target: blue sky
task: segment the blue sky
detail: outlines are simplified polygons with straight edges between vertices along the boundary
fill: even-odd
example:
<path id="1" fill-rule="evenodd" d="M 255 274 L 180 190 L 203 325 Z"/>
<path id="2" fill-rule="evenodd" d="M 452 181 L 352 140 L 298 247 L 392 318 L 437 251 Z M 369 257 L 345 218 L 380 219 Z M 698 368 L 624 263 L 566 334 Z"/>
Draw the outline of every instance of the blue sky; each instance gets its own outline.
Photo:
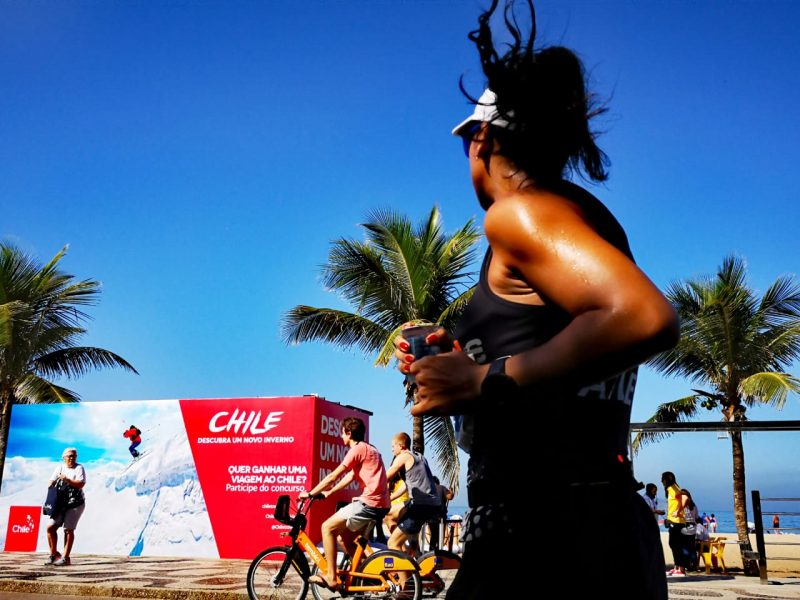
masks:
<path id="1" fill-rule="evenodd" d="M 281 314 L 296 304 L 343 306 L 320 286 L 318 274 L 333 238 L 362 236 L 358 226 L 372 209 L 390 207 L 421 220 L 436 202 L 451 231 L 481 212 L 471 188 L 460 143 L 448 131 L 471 110 L 458 89 L 459 76 L 476 95 L 483 84 L 474 48 L 466 38 L 483 4 L 475 1 L 341 1 L 302 2 L 5 2 L 0 7 L 0 236 L 45 261 L 66 243 L 71 246 L 62 266 L 70 273 L 103 281 L 103 294 L 85 342 L 117 351 L 137 367 L 140 377 L 110 370 L 68 383 L 87 400 L 294 395 L 312 392 L 373 411 L 373 439 L 388 455 L 390 435 L 406 425 L 399 374 L 371 367 L 372 360 L 320 344 L 286 347 L 278 336 Z M 746 259 L 755 289 L 762 290 L 779 275 L 798 272 L 795 145 L 800 133 L 800 84 L 793 74 L 800 58 L 795 29 L 800 7 L 796 2 L 555 1 L 537 2 L 540 42 L 570 46 L 583 57 L 594 89 L 609 105 L 599 141 L 612 160 L 610 181 L 591 188 L 626 226 L 637 261 L 658 285 L 713 271 L 733 251 Z M 640 478 L 657 481 L 661 470 L 674 470 L 699 502 L 722 509 L 729 500 L 729 445 L 713 436 L 682 437 L 644 451 L 637 468 Z M 800 434 L 749 435 L 746 444 L 750 478 L 783 493 L 799 473 L 781 457 L 796 450 Z M 690 385 L 644 372 L 634 405 L 634 420 L 645 420 L 659 403 L 685 395 Z M 793 397 L 780 417 L 800 419 L 800 402 Z M 754 418 L 773 418 L 774 411 L 754 411 Z"/>

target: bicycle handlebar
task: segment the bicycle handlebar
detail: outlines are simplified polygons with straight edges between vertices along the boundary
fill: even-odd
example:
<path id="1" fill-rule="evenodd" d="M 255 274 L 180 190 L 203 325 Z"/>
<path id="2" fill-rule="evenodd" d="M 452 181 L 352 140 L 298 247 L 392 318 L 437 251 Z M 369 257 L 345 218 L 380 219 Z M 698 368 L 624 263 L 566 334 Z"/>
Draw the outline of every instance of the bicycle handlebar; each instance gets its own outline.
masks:
<path id="1" fill-rule="evenodd" d="M 297 514 L 303 513 L 303 514 L 307 513 L 310 508 L 311 504 L 316 500 L 322 500 L 326 498 L 325 494 L 319 493 L 320 494 L 310 495 L 305 498 L 299 498 L 298 501 Z"/>

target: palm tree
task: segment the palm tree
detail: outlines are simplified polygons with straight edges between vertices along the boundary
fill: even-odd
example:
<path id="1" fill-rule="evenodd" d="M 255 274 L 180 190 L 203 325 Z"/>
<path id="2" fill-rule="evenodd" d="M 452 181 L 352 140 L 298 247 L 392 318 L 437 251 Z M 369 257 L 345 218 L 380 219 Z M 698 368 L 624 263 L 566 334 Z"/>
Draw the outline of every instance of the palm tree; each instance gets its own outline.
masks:
<path id="1" fill-rule="evenodd" d="M 362 225 L 366 233 L 366 241 L 339 239 L 333 242 L 328 261 L 322 268 L 322 281 L 326 287 L 342 296 L 354 308 L 353 312 L 299 305 L 284 314 L 282 334 L 287 344 L 321 340 L 345 347 L 357 347 L 367 354 L 377 354 L 374 365 L 385 366 L 393 359 L 393 340 L 406 322 L 428 322 L 440 324 L 451 332 L 472 294 L 472 275 L 465 271 L 473 261 L 479 234 L 472 219 L 450 237 L 443 232 L 439 208 L 434 206 L 427 219 L 414 227 L 408 218 L 391 211 L 374 211 Z M 416 451 L 423 452 L 425 433 L 429 436 L 437 462 L 452 488 L 457 488 L 459 464 L 452 422 L 448 417 L 414 418 L 412 442 Z M 409 386 L 406 386 L 406 402 L 410 402 Z"/>
<path id="2" fill-rule="evenodd" d="M 77 340 L 87 332 L 81 325 L 89 318 L 79 307 L 95 305 L 99 294 L 99 283 L 93 280 L 75 281 L 74 276 L 64 273 L 56 267 L 66 253 L 67 247 L 58 252 L 49 263 L 43 266 L 14 246 L 0 243 L 0 479 L 2 475 L 13 404 L 54 403 L 76 402 L 80 400 L 78 394 L 53 382 L 54 377 L 77 377 L 94 368 L 119 367 L 138 374 L 130 364 L 118 355 L 100 348 L 77 346 Z"/>
<path id="3" fill-rule="evenodd" d="M 760 299 L 747 285 L 745 264 L 738 257 L 727 257 L 715 276 L 671 285 L 666 294 L 681 318 L 681 339 L 676 347 L 651 359 L 650 364 L 667 375 L 682 376 L 703 386 L 686 397 L 661 405 L 648 423 L 671 423 L 688 420 L 704 408 L 709 410 L 720 409 L 724 422 L 746 421 L 746 409 L 757 404 L 769 405 L 779 409 L 783 407 L 790 392 L 800 393 L 800 380 L 784 371 L 800 356 L 800 287 L 792 277 L 782 277 L 775 281 Z M 741 431 L 731 428 L 730 435 L 732 447 L 734 510 L 740 548 L 749 549 L 746 521 L 746 495 L 744 454 Z M 667 433 L 639 433 L 633 445 L 665 437 Z M 746 571 L 753 568 L 754 561 L 745 561 Z"/>

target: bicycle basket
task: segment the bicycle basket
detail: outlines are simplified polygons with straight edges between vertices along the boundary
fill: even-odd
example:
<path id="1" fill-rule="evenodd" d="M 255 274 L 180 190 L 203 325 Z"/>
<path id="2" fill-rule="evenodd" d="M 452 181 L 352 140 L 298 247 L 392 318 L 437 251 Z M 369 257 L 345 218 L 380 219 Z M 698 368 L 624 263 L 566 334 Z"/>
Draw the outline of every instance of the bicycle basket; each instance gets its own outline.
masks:
<path id="1" fill-rule="evenodd" d="M 276 520 L 282 523 L 290 525 L 292 524 L 292 518 L 289 513 L 290 509 L 290 495 L 281 495 L 278 499 L 274 512 L 274 516 Z"/>

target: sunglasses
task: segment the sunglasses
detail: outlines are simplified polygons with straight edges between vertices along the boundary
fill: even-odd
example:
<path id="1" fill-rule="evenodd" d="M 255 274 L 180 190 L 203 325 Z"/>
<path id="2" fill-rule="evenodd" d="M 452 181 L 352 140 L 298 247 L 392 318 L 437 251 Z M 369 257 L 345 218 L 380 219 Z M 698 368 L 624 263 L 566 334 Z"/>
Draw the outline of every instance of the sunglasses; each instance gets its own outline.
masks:
<path id="1" fill-rule="evenodd" d="M 475 122 L 468 128 L 462 136 L 463 147 L 465 156 L 469 159 L 469 152 L 471 144 L 476 133 L 481 130 L 482 122 Z"/>

